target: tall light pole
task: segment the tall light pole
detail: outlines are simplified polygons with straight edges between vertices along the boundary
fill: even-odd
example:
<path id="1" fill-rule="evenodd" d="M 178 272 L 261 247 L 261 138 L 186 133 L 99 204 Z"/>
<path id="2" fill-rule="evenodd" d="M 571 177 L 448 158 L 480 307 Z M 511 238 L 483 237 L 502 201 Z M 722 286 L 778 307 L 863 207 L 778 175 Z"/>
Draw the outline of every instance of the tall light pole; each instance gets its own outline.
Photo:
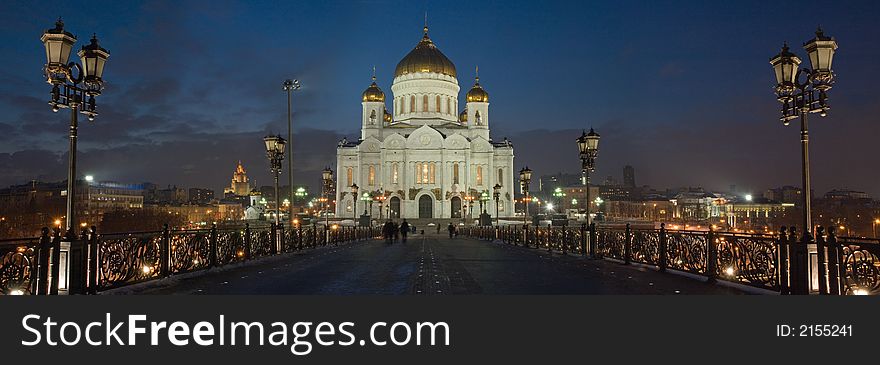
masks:
<path id="1" fill-rule="evenodd" d="M 300 89 L 300 84 L 298 80 L 292 80 L 288 79 L 283 82 L 283 89 L 287 94 L 287 113 L 288 127 L 287 140 L 292 143 L 288 143 L 288 173 L 289 199 L 291 203 L 289 207 L 290 213 L 289 213 L 291 221 L 291 227 L 293 227 L 292 223 L 295 215 L 293 213 L 294 208 L 293 181 L 293 162 L 292 139 L 292 121 L 291 98 L 291 92 Z"/>
<path id="2" fill-rule="evenodd" d="M 359 189 L 358 185 L 355 183 L 351 185 L 351 191 L 353 195 L 353 219 L 355 219 L 356 224 L 357 222 L 357 202 L 359 198 L 359 197 L 358 193 Z"/>
<path id="3" fill-rule="evenodd" d="M 322 195 L 324 203 L 325 229 L 327 228 L 329 223 L 329 196 L 330 188 L 332 185 L 333 175 L 333 171 L 330 167 L 326 167 L 322 172 L 322 179 L 323 183 L 322 190 Z"/>
<path id="4" fill-rule="evenodd" d="M 500 195 L 500 191 L 502 187 L 500 184 L 497 184 L 493 186 L 493 197 L 495 201 L 496 215 L 495 213 L 496 222 L 496 226 L 499 226 L 499 211 Z"/>
<path id="5" fill-rule="evenodd" d="M 811 195 L 809 162 L 808 113 L 817 113 L 824 118 L 830 108 L 827 103 L 827 92 L 832 86 L 834 82 L 834 74 L 831 67 L 834 53 L 838 46 L 834 38 L 825 36 L 821 28 L 816 31 L 816 36 L 804 44 L 804 49 L 808 52 L 812 69 L 806 68 L 799 68 L 801 61 L 798 57 L 789 51 L 787 44 L 783 45 L 781 52 L 772 58 L 770 62 L 774 70 L 776 81 L 775 92 L 778 100 L 782 105 L 780 120 L 787 126 L 791 120 L 799 118 L 801 123 L 802 171 L 804 242 L 810 241 L 812 228 L 811 215 Z M 800 82 L 801 74 L 807 78 L 804 82 Z"/>
<path id="6" fill-rule="evenodd" d="M 61 108 L 69 108 L 71 112 L 69 131 L 69 153 L 67 185 L 66 220 L 66 234 L 69 239 L 76 238 L 75 225 L 76 158 L 78 125 L 78 114 L 83 113 L 92 122 L 97 115 L 95 97 L 101 94 L 104 85 L 102 77 L 106 62 L 109 57 L 109 52 L 98 44 L 97 38 L 93 35 L 89 44 L 85 46 L 77 53 L 81 60 L 81 65 L 73 61 L 69 62 L 70 53 L 76 41 L 76 36 L 64 30 L 64 22 L 59 18 L 54 28 L 45 31 L 41 37 L 46 53 L 47 61 L 43 69 L 47 82 L 53 86 L 49 103 L 55 113 Z"/>
<path id="7" fill-rule="evenodd" d="M 595 165 L 595 161 L 598 155 L 598 146 L 600 135 L 591 128 L 589 133 L 583 131 L 581 136 L 576 140 L 579 151 L 579 155 L 582 165 L 583 184 L 586 190 L 586 197 L 585 201 L 586 207 L 586 224 L 590 226 L 591 222 L 590 207 L 591 207 L 590 190 L 590 172 L 594 171 Z"/>
<path id="8" fill-rule="evenodd" d="M 282 167 L 282 162 L 284 158 L 286 140 L 280 136 L 277 135 L 273 136 L 272 135 L 264 137 L 264 140 L 268 158 L 270 163 L 270 168 L 274 179 L 275 201 L 275 217 L 274 221 L 275 227 L 279 227 L 281 218 L 281 209 L 279 189 L 279 177 Z"/>
<path id="9" fill-rule="evenodd" d="M 527 166 L 520 170 L 520 174 L 521 194 L 523 195 L 524 209 L 524 225 L 528 225 L 529 209 L 529 204 L 530 200 L 529 195 L 529 188 L 531 177 L 532 170 L 530 170 Z"/>

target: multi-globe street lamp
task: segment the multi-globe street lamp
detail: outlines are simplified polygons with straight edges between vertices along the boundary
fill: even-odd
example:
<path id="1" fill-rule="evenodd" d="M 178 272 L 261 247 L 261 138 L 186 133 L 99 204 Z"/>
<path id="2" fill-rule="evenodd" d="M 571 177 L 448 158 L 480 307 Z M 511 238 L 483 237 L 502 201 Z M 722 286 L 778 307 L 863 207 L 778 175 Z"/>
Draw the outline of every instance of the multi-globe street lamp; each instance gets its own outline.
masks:
<path id="1" fill-rule="evenodd" d="M 524 209 L 524 225 L 528 225 L 529 208 L 529 204 L 530 200 L 529 195 L 529 188 L 531 177 L 532 171 L 527 166 L 520 170 L 520 175 L 521 193 L 523 197 Z"/>
<path id="2" fill-rule="evenodd" d="M 838 46 L 834 38 L 825 35 L 820 27 L 814 38 L 806 42 L 803 47 L 807 51 L 812 68 L 799 68 L 801 61 L 796 55 L 790 52 L 788 46 L 784 44 L 780 53 L 771 58 L 770 63 L 773 67 L 776 79 L 775 92 L 778 100 L 782 105 L 780 120 L 787 126 L 791 120 L 800 118 L 800 135 L 802 151 L 802 171 L 804 242 L 810 241 L 812 228 L 811 215 L 811 195 L 809 161 L 808 114 L 817 113 L 822 117 L 826 116 L 830 108 L 827 103 L 827 91 L 831 89 L 834 82 L 834 74 L 831 67 L 834 54 Z M 802 75 L 806 77 L 804 81 L 800 81 Z"/>
<path id="3" fill-rule="evenodd" d="M 359 186 L 355 183 L 350 186 L 353 199 L 353 211 L 352 209 L 353 218 L 357 218 L 357 202 L 359 197 L 358 193 L 359 189 Z"/>
<path id="4" fill-rule="evenodd" d="M 283 89 L 287 94 L 287 122 L 288 120 L 287 140 L 292 143 L 287 144 L 288 150 L 287 152 L 288 156 L 288 197 L 292 203 L 294 201 L 293 188 L 293 162 L 292 139 L 292 122 L 291 95 L 292 91 L 299 90 L 300 88 L 300 84 L 298 80 L 287 79 L 282 84 Z M 294 218 L 293 209 L 293 203 L 289 208 L 289 212 L 291 223 Z"/>
<path id="5" fill-rule="evenodd" d="M 110 53 L 99 45 L 97 38 L 93 35 L 89 44 L 82 47 L 77 54 L 81 59 L 81 64 L 69 60 L 71 52 L 77 39 L 73 34 L 65 31 L 63 21 L 59 18 L 54 28 L 45 31 L 41 37 L 46 53 L 47 61 L 43 69 L 47 82 L 52 85 L 50 105 L 54 113 L 63 108 L 69 108 L 71 112 L 69 131 L 69 145 L 66 214 L 66 235 L 71 239 L 76 236 L 74 231 L 75 221 L 76 158 L 78 125 L 78 114 L 83 113 L 92 122 L 97 115 L 95 97 L 101 94 L 104 86 L 103 73 Z"/>
<path id="6" fill-rule="evenodd" d="M 364 192 L 361 197 L 361 200 L 364 201 L 364 214 L 362 215 L 366 216 L 368 215 L 371 217 L 372 215 L 372 202 L 373 198 L 369 192 Z M 369 206 L 369 214 L 368 214 L 367 210 L 367 206 Z"/>
<path id="7" fill-rule="evenodd" d="M 563 206 L 562 202 L 562 198 L 566 196 L 562 188 L 558 187 L 557 186 L 552 194 L 552 196 L 556 198 L 557 205 L 559 206 L 561 211 L 562 206 Z M 548 203 L 548 209 L 552 209 L 552 208 Z"/>
<path id="8" fill-rule="evenodd" d="M 500 197 L 500 193 L 502 186 L 499 184 L 497 184 L 493 186 L 493 197 L 495 201 L 496 215 L 495 213 L 496 222 L 496 226 L 500 225 L 499 224 L 499 211 Z"/>
<path id="9" fill-rule="evenodd" d="M 286 141 L 285 139 L 278 135 L 273 136 L 272 135 L 264 137 L 264 141 L 268 159 L 270 163 L 270 168 L 274 178 L 275 204 L 275 210 L 274 221 L 275 227 L 280 227 L 281 213 L 281 209 L 279 189 L 279 176 L 282 169 L 282 164 L 284 157 Z M 279 240 L 275 242 L 281 242 Z"/>
<path id="10" fill-rule="evenodd" d="M 586 191 L 586 224 L 590 225 L 591 221 L 590 208 L 590 172 L 594 171 L 595 167 L 595 162 L 598 155 L 598 146 L 600 135 L 591 128 L 589 133 L 583 131 L 581 136 L 576 140 L 579 151 L 579 155 L 581 162 L 583 181 Z"/>
<path id="11" fill-rule="evenodd" d="M 464 196 L 464 198 L 467 203 L 466 202 L 466 207 L 468 215 L 468 219 L 472 219 L 473 215 L 472 217 L 473 202 L 475 198 L 472 194 L 469 193 Z"/>

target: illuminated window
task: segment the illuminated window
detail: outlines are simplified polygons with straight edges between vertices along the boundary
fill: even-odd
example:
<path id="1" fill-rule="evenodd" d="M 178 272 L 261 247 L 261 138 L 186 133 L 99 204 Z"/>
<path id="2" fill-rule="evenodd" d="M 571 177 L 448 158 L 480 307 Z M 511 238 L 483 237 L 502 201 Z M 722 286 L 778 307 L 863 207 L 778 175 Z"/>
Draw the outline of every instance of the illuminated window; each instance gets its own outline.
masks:
<path id="1" fill-rule="evenodd" d="M 482 168 L 481 166 L 477 166 L 476 169 L 476 185 L 481 186 L 483 185 L 483 173 Z"/>
<path id="2" fill-rule="evenodd" d="M 416 167 L 415 173 L 416 177 L 416 182 L 419 184 L 423 183 L 422 182 L 422 174 L 421 176 L 422 164 L 417 162 Z"/>
<path id="3" fill-rule="evenodd" d="M 347 181 L 347 185 L 345 186 L 349 186 L 353 185 L 353 171 L 352 167 L 347 167 L 346 170 Z"/>
<path id="4" fill-rule="evenodd" d="M 430 179 L 430 183 L 433 184 L 435 183 L 436 169 L 436 164 L 432 163 L 431 165 L 430 163 L 430 170 L 429 175 Z"/>
<path id="5" fill-rule="evenodd" d="M 427 95 L 424 95 L 423 98 L 423 103 L 421 111 L 425 112 L 429 111 L 429 107 L 428 100 L 429 100 Z"/>
<path id="6" fill-rule="evenodd" d="M 399 174 L 398 165 L 399 164 L 395 163 L 392 166 L 392 182 L 393 184 L 397 184 L 398 182 L 398 178 Z"/>
<path id="7" fill-rule="evenodd" d="M 459 164 L 457 163 L 456 162 L 453 166 L 453 184 L 459 184 Z"/>
<path id="8" fill-rule="evenodd" d="M 441 98 L 438 94 L 438 96 L 436 96 L 436 112 L 439 113 L 441 112 Z"/>
<path id="9" fill-rule="evenodd" d="M 375 185 L 375 167 L 371 165 L 370 167 L 369 165 L 369 170 L 368 175 L 369 173 L 368 180 L 368 185 Z"/>
<path id="10" fill-rule="evenodd" d="M 409 112 L 411 113 L 415 112 L 415 108 L 416 100 L 415 102 L 415 97 L 413 94 L 410 99 Z"/>

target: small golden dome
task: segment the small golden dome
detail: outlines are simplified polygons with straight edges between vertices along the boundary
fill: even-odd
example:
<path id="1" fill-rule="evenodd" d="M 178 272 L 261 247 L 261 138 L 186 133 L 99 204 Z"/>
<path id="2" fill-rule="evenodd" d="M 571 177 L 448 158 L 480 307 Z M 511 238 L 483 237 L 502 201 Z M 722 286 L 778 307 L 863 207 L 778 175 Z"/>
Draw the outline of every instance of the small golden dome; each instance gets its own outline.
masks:
<path id="1" fill-rule="evenodd" d="M 467 109 L 465 108 L 459 115 L 459 122 L 463 124 L 466 124 L 467 122 Z"/>
<path id="2" fill-rule="evenodd" d="M 428 35 L 428 28 L 424 27 L 424 35 L 422 39 L 411 52 L 404 57 L 398 64 L 395 70 L 395 77 L 411 73 L 425 72 L 426 73 L 438 73 L 454 77 L 456 77 L 456 70 L 454 65 L 435 45 Z"/>
<path id="3" fill-rule="evenodd" d="M 479 77 L 477 77 L 474 86 L 470 89 L 466 95 L 467 102 L 488 102 L 489 98 L 488 94 L 482 87 L 479 83 Z"/>
<path id="4" fill-rule="evenodd" d="M 393 121 L 392 114 L 386 110 L 384 111 L 384 115 L 383 117 L 385 122 L 390 124 Z"/>
<path id="5" fill-rule="evenodd" d="M 385 102 L 385 95 L 383 91 L 378 87 L 375 81 L 375 76 L 373 76 L 373 81 L 371 85 L 363 92 L 362 97 L 362 101 L 367 102 Z"/>

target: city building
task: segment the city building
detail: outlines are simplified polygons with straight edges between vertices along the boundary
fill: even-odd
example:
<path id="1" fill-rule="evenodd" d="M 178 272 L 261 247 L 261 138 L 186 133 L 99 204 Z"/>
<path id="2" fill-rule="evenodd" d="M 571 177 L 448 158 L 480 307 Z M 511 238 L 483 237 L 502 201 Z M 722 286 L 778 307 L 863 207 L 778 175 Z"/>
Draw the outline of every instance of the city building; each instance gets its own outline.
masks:
<path id="1" fill-rule="evenodd" d="M 390 110 L 386 109 L 386 95 L 376 83 L 374 74 L 373 82 L 362 94 L 361 136 L 357 141 L 341 140 L 337 147 L 336 217 L 352 218 L 367 210 L 364 204 L 374 204 L 373 212 L 379 212 L 387 204 L 392 217 L 417 218 L 463 218 L 465 197 L 487 192 L 491 197 L 496 184 L 501 187 L 498 215 L 514 216 L 514 193 L 518 189 L 513 170 L 513 144 L 506 139 L 497 142 L 490 137 L 489 95 L 477 78 L 465 97 L 465 107 L 459 112 L 459 86 L 456 67 L 436 46 L 425 27 L 421 40 L 397 65 L 391 87 Z M 352 193 L 351 185 L 359 186 L 358 195 L 385 196 L 386 200 L 379 202 L 373 199 L 368 203 Z M 487 209 L 488 214 L 495 216 L 495 209 Z"/>
<path id="2" fill-rule="evenodd" d="M 195 204 L 206 204 L 212 202 L 215 198 L 215 193 L 213 189 L 199 188 L 194 187 L 189 189 L 188 193 L 189 197 L 189 202 Z"/>
<path id="3" fill-rule="evenodd" d="M 623 170 L 623 185 L 628 188 L 632 189 L 636 188 L 635 175 L 635 171 L 633 167 L 629 165 L 626 165 Z"/>
<path id="4" fill-rule="evenodd" d="M 234 172 L 232 177 L 230 186 L 224 189 L 224 195 L 229 196 L 229 195 L 242 196 L 248 196 L 251 191 L 251 187 L 245 170 L 240 160 L 239 161 Z"/>

